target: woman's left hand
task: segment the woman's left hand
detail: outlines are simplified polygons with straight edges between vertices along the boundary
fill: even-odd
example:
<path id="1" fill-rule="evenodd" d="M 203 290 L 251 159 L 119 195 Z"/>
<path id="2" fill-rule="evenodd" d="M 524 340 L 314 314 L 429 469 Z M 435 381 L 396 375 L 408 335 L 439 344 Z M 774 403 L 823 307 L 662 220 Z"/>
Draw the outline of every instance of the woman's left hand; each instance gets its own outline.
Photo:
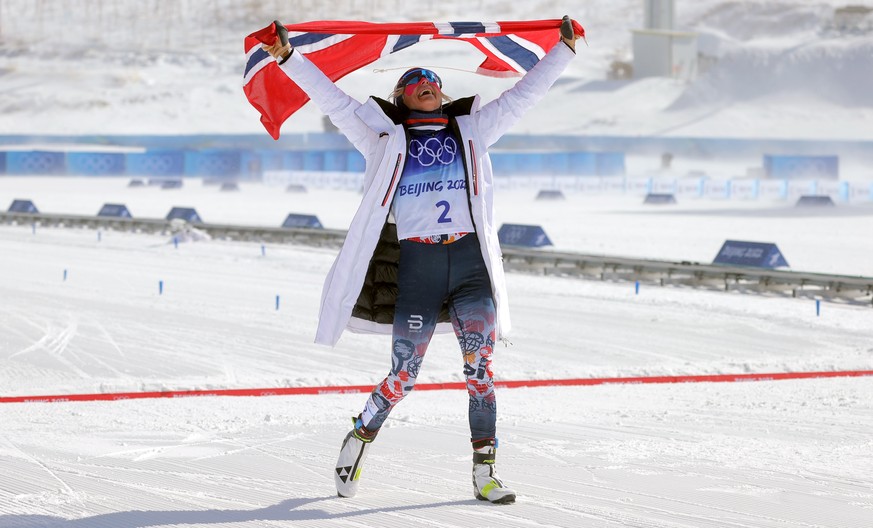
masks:
<path id="1" fill-rule="evenodd" d="M 574 31 L 573 27 L 572 22 L 568 15 L 565 15 L 562 19 L 562 23 L 560 29 L 561 40 L 569 47 L 575 52 L 575 41 L 577 38 Z"/>

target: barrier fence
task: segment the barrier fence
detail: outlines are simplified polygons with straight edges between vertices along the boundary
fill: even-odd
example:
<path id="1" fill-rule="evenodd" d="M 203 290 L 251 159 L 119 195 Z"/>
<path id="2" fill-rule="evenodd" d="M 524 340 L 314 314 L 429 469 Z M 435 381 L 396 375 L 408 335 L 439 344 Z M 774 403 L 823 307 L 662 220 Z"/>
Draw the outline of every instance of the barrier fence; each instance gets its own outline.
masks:
<path id="1" fill-rule="evenodd" d="M 829 300 L 870 306 L 873 292 L 873 277 L 850 276 L 790 271 L 730 265 L 662 261 L 554 251 L 544 251 L 531 247 L 504 245 L 501 239 L 504 266 L 507 270 L 602 280 L 633 281 L 663 286 L 678 285 L 719 290 L 778 294 L 796 297 L 814 297 L 816 301 Z M 167 234 L 176 232 L 174 225 L 180 220 L 171 220 L 175 212 L 194 225 L 214 239 L 256 241 L 262 243 L 291 243 L 322 247 L 339 247 L 346 235 L 345 231 L 312 227 L 319 220 L 312 216 L 292 218 L 293 227 L 273 227 L 205 224 L 191 208 L 174 208 L 166 219 L 71 215 L 31 212 L 0 212 L 0 224 L 27 226 L 35 235 L 38 227 L 74 227 L 115 229 L 120 231 Z M 547 238 L 541 226 L 513 225 L 507 243 L 532 243 L 536 247 Z"/>
<path id="2" fill-rule="evenodd" d="M 684 199 L 747 200 L 796 201 L 802 196 L 829 196 L 837 203 L 873 201 L 873 181 L 857 181 L 764 179 L 760 178 L 715 179 L 704 177 L 671 178 L 661 177 L 594 177 L 578 178 L 559 176 L 524 177 L 516 176 L 497 176 L 494 187 L 506 189 L 549 189 L 590 194 L 624 194 L 644 196 L 650 194 L 667 194 Z"/>
<path id="3" fill-rule="evenodd" d="M 204 177 L 251 180 L 259 180 L 266 171 L 342 172 L 361 173 L 365 170 L 365 160 L 358 151 L 347 149 L 280 150 L 214 149 L 184 150 L 155 149 L 135 152 L 70 152 L 47 150 L 18 150 L 0 151 L 0 174 L 17 175 L 125 176 L 136 177 Z M 531 174 L 559 174 L 573 176 L 616 176 L 625 174 L 625 155 L 618 152 L 518 152 L 492 152 L 491 159 L 496 172 L 506 175 Z"/>
<path id="4" fill-rule="evenodd" d="M 704 177 L 678 178 L 621 176 L 602 177 L 554 176 L 544 175 L 501 174 L 496 176 L 494 184 L 497 189 L 528 189 L 535 191 L 546 189 L 576 192 L 586 194 L 623 194 L 644 196 L 652 193 L 672 195 L 680 199 L 761 200 L 796 202 L 802 196 L 829 196 L 836 202 L 844 203 L 873 201 L 873 181 L 795 180 L 747 179 L 715 179 Z M 263 177 L 264 184 L 280 186 L 299 185 L 307 187 L 352 190 L 360 190 L 363 184 L 363 174 L 346 172 L 266 171 Z"/>
<path id="5" fill-rule="evenodd" d="M 506 134 L 495 144 L 494 149 L 508 151 L 618 152 L 658 156 L 667 153 L 675 157 L 717 158 L 775 156 L 794 158 L 824 157 L 835 156 L 860 160 L 873 161 L 873 140 L 853 140 L 692 137 L 670 136 L 617 136 L 550 134 Z M 301 150 L 349 150 L 354 148 L 342 134 L 335 132 L 308 132 L 296 133 L 287 131 L 275 142 L 267 133 L 247 134 L 108 135 L 24 135 L 16 134 L 0 135 L 0 144 L 19 148 L 31 145 L 82 145 L 124 147 L 153 150 L 159 149 L 182 150 L 225 149 L 239 149 L 253 151 Z M 776 162 L 784 167 L 784 162 Z"/>
<path id="6" fill-rule="evenodd" d="M 837 202 L 873 201 L 873 182 L 839 180 L 839 156 L 764 155 L 762 161 L 764 178 L 715 179 L 704 176 L 680 178 L 626 175 L 625 152 L 547 151 L 511 150 L 497 148 L 490 153 L 497 188 L 528 188 L 576 191 L 585 193 L 668 194 L 683 198 L 796 201 L 805 196 L 826 196 Z M 315 134 L 298 143 L 306 149 L 292 150 L 245 148 L 215 148 L 203 147 L 184 149 L 163 148 L 161 141 L 148 140 L 158 148 L 127 147 L 115 145 L 115 151 L 95 152 L 52 150 L 0 150 L 0 175 L 47 175 L 147 177 L 156 180 L 185 177 L 199 177 L 222 181 L 248 180 L 331 188 L 360 189 L 365 163 L 360 153 L 343 145 L 341 138 L 331 134 Z M 530 140 L 534 147 L 542 145 L 541 138 Z M 556 139 L 556 147 L 564 145 Z"/>

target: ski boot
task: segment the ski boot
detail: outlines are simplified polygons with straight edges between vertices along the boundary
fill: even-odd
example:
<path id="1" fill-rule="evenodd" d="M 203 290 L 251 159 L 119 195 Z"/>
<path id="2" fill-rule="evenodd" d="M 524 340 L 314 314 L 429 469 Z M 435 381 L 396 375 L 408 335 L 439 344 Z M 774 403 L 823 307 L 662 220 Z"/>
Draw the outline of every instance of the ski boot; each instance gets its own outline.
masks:
<path id="1" fill-rule="evenodd" d="M 357 493 L 361 471 L 369 450 L 370 444 L 376 436 L 376 432 L 370 432 L 364 427 L 360 417 L 352 419 L 354 427 L 346 436 L 342 444 L 335 471 L 335 481 L 338 497 L 353 498 Z"/>
<path id="2" fill-rule="evenodd" d="M 515 502 L 516 494 L 513 490 L 507 488 L 497 474 L 495 466 L 496 440 L 491 440 L 484 445 L 474 448 L 472 478 L 475 498 L 497 504 L 510 504 Z"/>

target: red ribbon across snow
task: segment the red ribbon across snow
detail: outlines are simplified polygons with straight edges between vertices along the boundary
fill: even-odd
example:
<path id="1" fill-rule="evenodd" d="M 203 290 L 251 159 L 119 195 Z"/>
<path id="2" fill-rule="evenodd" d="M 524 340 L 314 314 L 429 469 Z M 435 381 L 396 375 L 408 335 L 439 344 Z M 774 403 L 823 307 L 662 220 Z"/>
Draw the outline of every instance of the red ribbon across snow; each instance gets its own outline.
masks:
<path id="1" fill-rule="evenodd" d="M 449 39 L 469 43 L 486 56 L 476 73 L 498 77 L 522 75 L 531 69 L 559 40 L 558 31 L 561 19 L 550 20 L 483 23 L 479 22 L 413 23 L 374 23 L 347 21 L 323 21 L 286 25 L 290 42 L 296 52 L 302 53 L 333 81 L 380 58 L 426 40 Z M 261 113 L 261 121 L 272 137 L 278 139 L 282 123 L 309 100 L 308 96 L 280 70 L 274 59 L 261 49 L 261 44 L 273 44 L 277 38 L 274 25 L 270 25 L 245 38 L 246 64 L 244 76 L 244 91 L 248 101 Z M 576 35 L 584 38 L 585 32 L 581 25 L 573 20 L 573 27 Z"/>
<path id="2" fill-rule="evenodd" d="M 494 386 L 502 388 L 518 388 L 584 386 L 627 384 L 655 384 L 737 382 L 770 381 L 854 377 L 873 377 L 873 371 L 866 370 L 854 371 L 794 372 L 693 375 L 638 377 L 588 378 L 494 381 Z M 373 389 L 373 385 L 356 385 L 354 386 L 322 386 L 240 389 L 189 390 L 172 390 L 155 392 L 103 393 L 81 394 L 14 396 L 0 396 L 0 403 L 55 403 L 89 401 L 114 401 L 136 399 L 175 398 L 217 396 L 260 397 L 284 395 L 306 395 L 371 393 Z M 426 383 L 415 384 L 415 391 L 436 390 L 466 390 L 466 382 Z"/>

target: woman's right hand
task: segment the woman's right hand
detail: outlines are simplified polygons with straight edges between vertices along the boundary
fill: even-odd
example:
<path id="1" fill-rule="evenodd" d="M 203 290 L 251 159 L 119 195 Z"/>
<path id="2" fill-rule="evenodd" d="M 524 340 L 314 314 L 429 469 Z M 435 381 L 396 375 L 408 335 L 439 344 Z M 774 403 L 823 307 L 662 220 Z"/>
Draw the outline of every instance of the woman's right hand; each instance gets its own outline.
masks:
<path id="1" fill-rule="evenodd" d="M 267 44 L 262 45 L 262 49 L 278 60 L 284 60 L 288 58 L 292 52 L 292 48 L 290 44 L 282 45 L 278 38 L 271 46 L 265 45 Z"/>
<path id="2" fill-rule="evenodd" d="M 282 23 L 275 19 L 274 23 L 277 33 L 277 37 L 272 45 L 262 45 L 262 49 L 266 51 L 276 59 L 280 61 L 280 64 L 284 63 L 292 53 L 293 49 L 288 41 L 288 34 L 286 29 Z"/>

